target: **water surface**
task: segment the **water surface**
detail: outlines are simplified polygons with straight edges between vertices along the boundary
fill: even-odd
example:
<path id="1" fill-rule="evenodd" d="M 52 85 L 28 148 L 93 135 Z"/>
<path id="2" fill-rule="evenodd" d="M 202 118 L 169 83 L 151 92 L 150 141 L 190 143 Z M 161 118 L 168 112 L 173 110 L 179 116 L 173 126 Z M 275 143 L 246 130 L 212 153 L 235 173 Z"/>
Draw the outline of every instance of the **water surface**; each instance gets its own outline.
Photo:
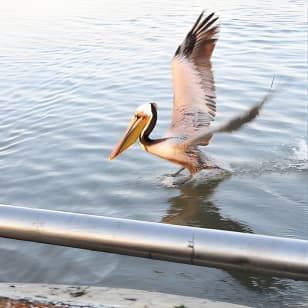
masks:
<path id="1" fill-rule="evenodd" d="M 214 1 L 145 1 L 79 1 L 36 1 L 0 3 L 0 203 L 21 206 L 86 213 L 108 216 L 304 239 L 308 234 L 307 191 L 307 53 L 307 9 L 305 1 L 252 1 Z M 217 89 L 217 124 L 221 123 L 261 99 L 268 89 L 274 74 L 279 85 L 277 93 L 264 108 L 259 118 L 236 134 L 215 136 L 211 145 L 204 151 L 233 170 L 231 175 L 213 175 L 203 172 L 188 184 L 174 188 L 165 174 L 175 172 L 178 167 L 148 154 L 136 145 L 110 163 L 108 157 L 137 106 L 149 101 L 156 101 L 159 107 L 158 124 L 152 136 L 160 137 L 169 126 L 172 107 L 170 60 L 177 46 L 203 9 L 218 12 L 222 30 L 212 59 Z M 274 277 L 184 265 L 18 241 L 0 239 L 0 282 L 68 283 L 137 288 L 194 296 L 245 304 L 256 307 L 307 306 L 307 283 Z"/>

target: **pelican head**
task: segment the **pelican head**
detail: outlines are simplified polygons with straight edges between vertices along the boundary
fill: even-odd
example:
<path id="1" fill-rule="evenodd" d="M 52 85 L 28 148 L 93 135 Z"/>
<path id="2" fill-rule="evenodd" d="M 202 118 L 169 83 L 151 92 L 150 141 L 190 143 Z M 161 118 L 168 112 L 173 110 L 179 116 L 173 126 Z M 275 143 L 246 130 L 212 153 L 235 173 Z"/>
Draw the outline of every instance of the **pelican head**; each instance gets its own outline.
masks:
<path id="1" fill-rule="evenodd" d="M 137 108 L 133 117 L 125 132 L 117 144 L 109 157 L 109 161 L 113 159 L 117 156 L 124 151 L 134 143 L 135 143 L 139 136 L 140 140 L 144 134 L 148 136 L 154 127 L 156 121 L 157 107 L 156 103 L 148 103 L 141 105 Z M 153 125 L 149 124 L 153 123 Z"/>

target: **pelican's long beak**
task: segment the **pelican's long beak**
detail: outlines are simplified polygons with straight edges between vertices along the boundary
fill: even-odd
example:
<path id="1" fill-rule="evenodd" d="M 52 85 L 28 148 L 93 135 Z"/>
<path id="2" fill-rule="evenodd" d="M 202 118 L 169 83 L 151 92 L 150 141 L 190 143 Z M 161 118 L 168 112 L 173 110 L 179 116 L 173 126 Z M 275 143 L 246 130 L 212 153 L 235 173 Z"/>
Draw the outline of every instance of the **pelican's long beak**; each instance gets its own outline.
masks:
<path id="1" fill-rule="evenodd" d="M 143 130 L 148 122 L 149 118 L 147 117 L 142 117 L 136 118 L 138 117 L 133 117 L 133 118 L 129 125 L 127 129 L 109 157 L 109 161 L 113 159 L 117 156 L 124 151 L 135 142 L 140 135 Z"/>

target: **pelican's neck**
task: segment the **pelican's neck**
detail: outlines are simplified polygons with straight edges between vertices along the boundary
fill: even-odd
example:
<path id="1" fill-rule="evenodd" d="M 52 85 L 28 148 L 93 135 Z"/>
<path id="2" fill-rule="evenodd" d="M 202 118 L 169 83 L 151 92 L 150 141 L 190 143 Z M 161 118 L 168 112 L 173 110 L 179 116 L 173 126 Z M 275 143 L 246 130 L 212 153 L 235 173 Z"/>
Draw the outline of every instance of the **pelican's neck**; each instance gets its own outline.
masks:
<path id="1" fill-rule="evenodd" d="M 142 144 L 145 146 L 150 145 L 156 142 L 158 140 L 154 140 L 150 138 L 150 134 L 151 134 L 157 122 L 157 111 L 155 107 L 151 103 L 151 109 L 152 115 L 149 121 L 149 122 L 141 134 L 139 139 L 140 139 L 141 144 Z"/>

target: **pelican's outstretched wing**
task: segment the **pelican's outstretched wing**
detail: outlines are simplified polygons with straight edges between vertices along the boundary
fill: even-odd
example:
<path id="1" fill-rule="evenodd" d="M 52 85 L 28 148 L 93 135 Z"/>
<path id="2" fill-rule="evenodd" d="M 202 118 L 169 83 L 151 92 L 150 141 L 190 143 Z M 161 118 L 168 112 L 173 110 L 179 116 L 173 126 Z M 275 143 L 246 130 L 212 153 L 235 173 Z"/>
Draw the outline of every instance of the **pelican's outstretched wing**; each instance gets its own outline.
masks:
<path id="1" fill-rule="evenodd" d="M 252 121 L 258 116 L 260 111 L 263 106 L 272 96 L 274 92 L 271 88 L 261 101 L 251 107 L 246 111 L 233 118 L 224 124 L 216 128 L 210 128 L 200 132 L 190 139 L 183 143 L 183 147 L 191 146 L 200 144 L 200 141 L 205 140 L 209 138 L 214 134 L 219 133 L 231 133 L 240 129 L 244 125 Z"/>
<path id="2" fill-rule="evenodd" d="M 216 35 L 218 31 L 218 25 L 214 25 L 218 18 L 213 13 L 204 18 L 204 12 L 203 11 L 188 34 L 183 43 L 177 48 L 171 64 L 172 70 L 174 98 L 173 113 L 171 126 L 166 136 L 180 136 L 193 137 L 199 130 L 209 126 L 210 122 L 214 120 L 216 111 L 216 99 L 214 79 L 211 67 L 210 59 L 217 40 Z M 200 144 L 207 144 L 209 140 L 200 140 Z"/>

